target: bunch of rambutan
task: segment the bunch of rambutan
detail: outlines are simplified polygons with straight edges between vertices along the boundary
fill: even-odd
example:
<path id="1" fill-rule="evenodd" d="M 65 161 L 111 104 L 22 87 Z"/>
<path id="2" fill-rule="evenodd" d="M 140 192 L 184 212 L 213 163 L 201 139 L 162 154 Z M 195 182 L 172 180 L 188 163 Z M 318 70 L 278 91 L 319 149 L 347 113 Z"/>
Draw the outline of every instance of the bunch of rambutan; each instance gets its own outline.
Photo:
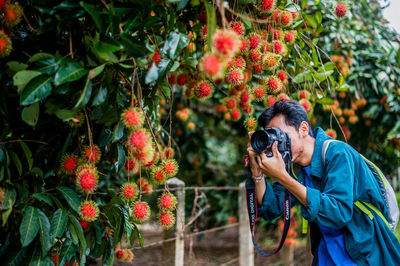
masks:
<path id="1" fill-rule="evenodd" d="M 0 0 L 0 58 L 6 57 L 11 53 L 12 49 L 12 42 L 10 36 L 12 35 L 12 31 L 15 26 L 21 22 L 22 16 L 23 11 L 21 7 L 18 3 L 11 4 L 8 0 Z"/>

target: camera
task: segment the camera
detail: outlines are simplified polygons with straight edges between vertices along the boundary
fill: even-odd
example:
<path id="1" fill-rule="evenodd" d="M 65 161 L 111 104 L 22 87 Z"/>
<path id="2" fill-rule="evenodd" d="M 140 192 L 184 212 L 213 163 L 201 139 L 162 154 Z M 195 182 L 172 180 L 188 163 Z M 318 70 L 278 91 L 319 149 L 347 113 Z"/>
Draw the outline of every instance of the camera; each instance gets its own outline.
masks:
<path id="1" fill-rule="evenodd" d="M 250 144 L 255 151 L 259 153 L 263 152 L 267 152 L 267 157 L 273 157 L 272 150 L 272 145 L 276 140 L 278 143 L 278 150 L 281 154 L 286 166 L 286 169 L 289 173 L 290 169 L 292 155 L 291 152 L 291 142 L 290 138 L 287 133 L 283 132 L 280 128 L 274 127 L 270 127 L 262 130 L 258 130 L 253 133 L 250 140 Z"/>

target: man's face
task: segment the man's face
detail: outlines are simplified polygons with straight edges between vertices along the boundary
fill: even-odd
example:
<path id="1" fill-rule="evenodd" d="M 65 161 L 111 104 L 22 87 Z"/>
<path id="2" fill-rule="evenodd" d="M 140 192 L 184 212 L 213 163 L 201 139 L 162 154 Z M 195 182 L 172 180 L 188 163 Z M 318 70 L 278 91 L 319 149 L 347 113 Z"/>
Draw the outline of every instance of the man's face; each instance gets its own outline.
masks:
<path id="1" fill-rule="evenodd" d="M 265 126 L 268 127 L 277 127 L 279 128 L 286 133 L 287 133 L 291 140 L 291 142 L 292 162 L 296 162 L 299 157 L 303 152 L 304 148 L 303 142 L 304 138 L 302 137 L 301 136 L 299 132 L 295 127 L 287 125 L 285 122 L 285 118 L 284 115 L 277 115 Z"/>

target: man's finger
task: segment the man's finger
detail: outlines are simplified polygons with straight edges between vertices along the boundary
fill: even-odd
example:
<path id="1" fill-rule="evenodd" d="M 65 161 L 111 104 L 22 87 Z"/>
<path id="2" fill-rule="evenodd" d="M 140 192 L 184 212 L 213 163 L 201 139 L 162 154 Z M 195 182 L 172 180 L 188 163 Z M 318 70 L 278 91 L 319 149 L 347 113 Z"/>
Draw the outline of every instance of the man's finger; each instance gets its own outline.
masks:
<path id="1" fill-rule="evenodd" d="M 277 146 L 278 148 L 278 141 L 275 141 L 272 146 L 272 151 L 274 156 L 277 156 L 279 154 L 278 150 Z"/>
<path id="2" fill-rule="evenodd" d="M 249 131 L 248 134 L 248 138 L 250 142 L 251 135 L 255 132 L 253 131 Z"/>

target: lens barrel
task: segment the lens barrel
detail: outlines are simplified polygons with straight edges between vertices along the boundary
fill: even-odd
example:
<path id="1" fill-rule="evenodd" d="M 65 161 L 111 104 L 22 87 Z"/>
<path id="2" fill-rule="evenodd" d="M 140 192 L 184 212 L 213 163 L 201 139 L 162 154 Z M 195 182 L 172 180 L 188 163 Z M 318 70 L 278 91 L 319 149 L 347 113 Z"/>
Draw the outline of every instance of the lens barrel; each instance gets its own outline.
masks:
<path id="1" fill-rule="evenodd" d="M 264 151 L 268 146 L 268 135 L 266 131 L 262 130 L 256 130 L 251 136 L 250 143 L 252 147 L 256 152 L 260 153 Z"/>

